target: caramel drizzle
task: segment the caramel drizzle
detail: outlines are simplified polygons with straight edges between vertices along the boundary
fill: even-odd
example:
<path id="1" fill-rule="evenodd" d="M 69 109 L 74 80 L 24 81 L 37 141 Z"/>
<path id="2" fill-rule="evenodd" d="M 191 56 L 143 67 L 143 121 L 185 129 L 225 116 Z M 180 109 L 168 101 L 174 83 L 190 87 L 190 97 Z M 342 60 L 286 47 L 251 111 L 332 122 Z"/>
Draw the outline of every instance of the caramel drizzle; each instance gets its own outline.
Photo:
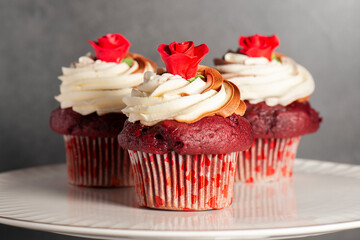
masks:
<path id="1" fill-rule="evenodd" d="M 142 55 L 134 53 L 128 52 L 125 58 L 131 58 L 138 62 L 138 68 L 132 73 L 144 73 L 145 67 L 146 67 L 146 63 L 149 62 L 155 72 L 157 68 L 157 67 L 156 63 L 149 59 L 142 56 Z"/>
<path id="2" fill-rule="evenodd" d="M 212 89 L 218 92 L 223 84 L 227 84 L 231 92 L 231 95 L 229 99 L 221 108 L 205 113 L 201 115 L 195 119 L 190 121 L 183 121 L 187 123 L 192 123 L 197 121 L 205 117 L 217 115 L 221 116 L 225 118 L 230 116 L 235 113 L 241 116 L 243 116 L 245 112 L 246 108 L 245 102 L 240 99 L 240 92 L 236 85 L 228 81 L 223 79 L 222 75 L 216 70 L 207 66 L 199 65 L 198 70 L 196 74 L 199 75 L 203 75 L 206 79 L 206 81 L 209 87 L 205 89 L 202 93 L 206 92 Z"/>
<path id="3" fill-rule="evenodd" d="M 205 92 L 211 89 L 219 91 L 223 83 L 228 85 L 231 91 L 231 95 L 229 99 L 221 108 L 205 114 L 206 116 L 219 115 L 223 117 L 228 117 L 235 113 L 239 115 L 243 116 L 246 110 L 246 106 L 245 102 L 241 100 L 241 96 L 240 91 L 236 85 L 229 81 L 223 79 L 222 75 L 215 69 L 208 67 L 200 65 L 198 69 L 198 74 L 205 75 L 209 87 L 202 92 Z"/>
<path id="4" fill-rule="evenodd" d="M 309 100 L 310 98 L 310 96 L 308 96 L 295 100 L 298 102 L 305 102 Z"/>
<path id="5" fill-rule="evenodd" d="M 214 64 L 217 65 L 222 65 L 235 64 L 232 62 L 227 61 L 222 58 L 223 59 L 217 58 L 214 59 Z M 229 77 L 233 78 L 234 77 L 243 77 L 254 76 L 256 75 L 243 74 L 239 74 L 233 73 L 235 74 L 228 73 Z M 284 56 L 285 57 L 287 56 L 283 54 L 278 52 L 274 52 L 276 58 L 281 60 Z M 307 97 L 300 98 L 294 101 L 300 102 L 304 102 L 309 100 L 310 96 L 305 96 Z M 221 72 L 221 74 L 228 74 L 225 72 Z M 295 61 L 294 63 L 296 64 Z"/>
<path id="6" fill-rule="evenodd" d="M 205 89 L 202 93 L 209 91 L 211 89 L 218 91 L 219 91 L 223 83 L 223 78 L 219 72 L 215 69 L 206 66 L 200 65 L 199 64 L 198 69 L 196 75 L 203 75 L 206 79 L 206 81 L 209 86 L 209 87 Z"/>

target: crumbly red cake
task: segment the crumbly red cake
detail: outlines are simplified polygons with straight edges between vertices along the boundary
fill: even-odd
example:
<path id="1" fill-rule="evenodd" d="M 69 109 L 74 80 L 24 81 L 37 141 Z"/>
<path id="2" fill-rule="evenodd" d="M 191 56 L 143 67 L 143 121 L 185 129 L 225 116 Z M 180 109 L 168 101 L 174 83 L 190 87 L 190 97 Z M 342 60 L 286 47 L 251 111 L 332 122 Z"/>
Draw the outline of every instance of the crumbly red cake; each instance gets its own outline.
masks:
<path id="1" fill-rule="evenodd" d="M 288 138 L 305 135 L 317 131 L 322 120 L 317 111 L 313 109 L 308 101 L 300 102 L 296 101 L 286 106 L 279 105 L 269 106 L 262 102 L 255 104 L 251 104 L 246 101 L 247 109 L 244 116 L 251 123 L 254 136 L 254 138 Z"/>
<path id="2" fill-rule="evenodd" d="M 126 149 L 137 150 L 150 153 L 163 154 L 173 151 L 179 154 L 220 154 L 246 150 L 251 144 L 253 139 L 249 122 L 244 118 L 238 115 L 234 114 L 229 117 L 225 118 L 218 116 L 205 117 L 198 121 L 190 124 L 169 120 L 162 121 L 153 126 L 149 127 L 137 122 L 133 123 L 126 121 L 123 129 L 118 137 L 119 142 L 122 147 Z"/>
<path id="3" fill-rule="evenodd" d="M 111 113 L 99 116 L 95 113 L 90 114 L 84 116 L 72 110 L 72 108 L 60 109 L 62 108 L 57 108 L 51 113 L 50 120 L 50 126 L 52 130 L 60 134 L 67 135 L 85 136 L 100 137 L 116 137 L 122 129 L 124 123 L 127 118 L 125 114 L 119 113 Z"/>

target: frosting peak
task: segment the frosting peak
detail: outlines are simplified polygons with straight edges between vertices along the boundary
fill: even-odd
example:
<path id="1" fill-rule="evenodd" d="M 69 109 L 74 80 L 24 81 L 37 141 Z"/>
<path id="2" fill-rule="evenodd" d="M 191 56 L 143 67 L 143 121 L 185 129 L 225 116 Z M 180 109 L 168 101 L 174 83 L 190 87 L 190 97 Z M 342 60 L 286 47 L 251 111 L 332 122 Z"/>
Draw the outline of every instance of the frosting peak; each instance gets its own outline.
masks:
<path id="1" fill-rule="evenodd" d="M 138 54 L 129 53 L 125 56 L 125 60 L 127 59 L 131 61 L 118 63 L 114 62 L 106 62 L 95 58 L 90 55 L 80 57 L 78 62 L 73 63 L 71 67 L 62 67 L 63 75 L 58 78 L 62 81 L 60 88 L 60 94 L 54 98 L 60 103 L 62 109 L 72 107 L 73 110 L 83 115 L 87 115 L 95 112 L 99 115 L 103 115 L 109 113 L 121 112 L 125 105 L 123 101 L 123 97 L 130 95 L 133 88 L 142 82 L 144 71 L 156 71 L 156 64 L 150 60 Z"/>
<path id="2" fill-rule="evenodd" d="M 236 86 L 228 81 L 224 81 L 220 73 L 213 69 L 203 66 L 199 66 L 195 79 L 191 81 L 187 80 L 180 76 L 167 73 L 160 75 L 154 73 L 148 72 L 144 74 L 144 82 L 139 85 L 137 89 L 133 89 L 130 97 L 125 97 L 124 102 L 128 106 L 122 110 L 128 117 L 130 122 L 140 121 L 143 125 L 151 126 L 163 120 L 175 120 L 180 122 L 191 123 L 199 120 L 203 117 L 217 115 L 227 117 L 235 113 L 242 115 L 244 114 L 246 107 L 245 103 L 240 100 L 240 92 Z"/>
<path id="3" fill-rule="evenodd" d="M 279 104 L 285 106 L 297 100 L 308 97 L 314 90 L 315 86 L 314 81 L 311 75 L 305 68 L 300 65 L 295 63 L 292 59 L 275 52 L 275 58 L 271 60 L 264 57 L 251 57 L 238 53 L 228 52 L 223 59 L 215 59 L 215 68 L 222 73 L 223 77 L 236 85 L 241 90 L 241 100 L 248 100 L 252 105 L 263 101 L 268 105 L 273 106 Z"/>

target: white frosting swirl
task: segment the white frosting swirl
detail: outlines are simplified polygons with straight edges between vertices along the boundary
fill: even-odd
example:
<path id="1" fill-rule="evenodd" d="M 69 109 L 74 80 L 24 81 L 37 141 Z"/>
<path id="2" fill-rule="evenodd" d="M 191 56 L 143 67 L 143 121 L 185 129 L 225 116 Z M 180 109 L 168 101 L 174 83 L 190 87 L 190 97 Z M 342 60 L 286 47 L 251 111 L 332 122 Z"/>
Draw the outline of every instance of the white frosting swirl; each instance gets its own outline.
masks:
<path id="1" fill-rule="evenodd" d="M 284 56 L 280 58 L 281 62 L 274 59 L 270 62 L 267 58 L 261 57 L 251 57 L 238 53 L 227 53 L 224 58 L 229 64 L 215 66 L 216 69 L 222 73 L 224 79 L 231 81 L 240 89 L 242 100 L 248 100 L 250 103 L 255 104 L 264 101 L 267 105 L 272 106 L 279 104 L 285 106 L 301 98 L 307 97 L 314 91 L 315 87 L 314 81 L 311 75 L 306 69 L 289 58 Z"/>
<path id="2" fill-rule="evenodd" d="M 219 109 L 227 103 L 231 97 L 231 90 L 229 85 L 224 82 L 219 91 L 211 89 L 205 92 L 202 92 L 210 85 L 204 81 L 200 77 L 191 82 L 178 75 L 174 75 L 167 73 L 160 75 L 147 71 L 144 75 L 144 82 L 137 87 L 137 89 L 133 89 L 130 97 L 126 97 L 123 99 L 127 107 L 122 110 L 128 117 L 130 122 L 140 121 L 143 125 L 151 126 L 163 120 L 176 120 L 180 122 L 191 122 L 195 121 L 203 115 L 209 112 Z"/>
<path id="3" fill-rule="evenodd" d="M 125 62 L 120 63 L 106 62 L 99 60 L 95 60 L 89 56 L 82 56 L 77 63 L 74 63 L 70 68 L 64 67 L 62 69 L 63 75 L 58 77 L 62 82 L 60 86 L 60 94 L 54 98 L 60 102 L 61 108 L 65 108 L 72 107 L 73 110 L 83 115 L 87 115 L 91 113 L 95 112 L 99 115 L 110 113 L 120 112 L 125 106 L 122 98 L 130 95 L 133 88 L 143 81 L 143 72 L 139 73 L 133 73 L 138 69 L 139 65 L 135 59 L 131 67 Z M 154 71 L 153 67 L 147 62 L 144 71 Z"/>

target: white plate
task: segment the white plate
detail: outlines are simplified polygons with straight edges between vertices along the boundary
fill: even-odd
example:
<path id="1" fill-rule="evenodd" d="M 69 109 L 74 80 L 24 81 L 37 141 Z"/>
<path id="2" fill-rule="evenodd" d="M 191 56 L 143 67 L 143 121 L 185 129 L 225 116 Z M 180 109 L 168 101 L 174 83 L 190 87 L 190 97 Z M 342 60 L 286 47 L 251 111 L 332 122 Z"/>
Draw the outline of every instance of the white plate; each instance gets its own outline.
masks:
<path id="1" fill-rule="evenodd" d="M 133 188 L 102 189 L 96 188 L 80 188 L 68 185 L 66 181 L 66 168 L 64 164 L 25 169 L 0 174 L 0 223 L 16 226 L 65 234 L 92 238 L 113 239 L 129 238 L 152 239 L 178 239 L 182 238 L 201 239 L 240 239 L 287 238 L 320 234 L 360 227 L 360 166 L 317 161 L 296 159 L 295 172 L 293 179 L 276 183 L 256 184 L 236 184 L 233 205 L 227 209 L 199 212 L 181 212 L 153 210 L 136 206 Z"/>

